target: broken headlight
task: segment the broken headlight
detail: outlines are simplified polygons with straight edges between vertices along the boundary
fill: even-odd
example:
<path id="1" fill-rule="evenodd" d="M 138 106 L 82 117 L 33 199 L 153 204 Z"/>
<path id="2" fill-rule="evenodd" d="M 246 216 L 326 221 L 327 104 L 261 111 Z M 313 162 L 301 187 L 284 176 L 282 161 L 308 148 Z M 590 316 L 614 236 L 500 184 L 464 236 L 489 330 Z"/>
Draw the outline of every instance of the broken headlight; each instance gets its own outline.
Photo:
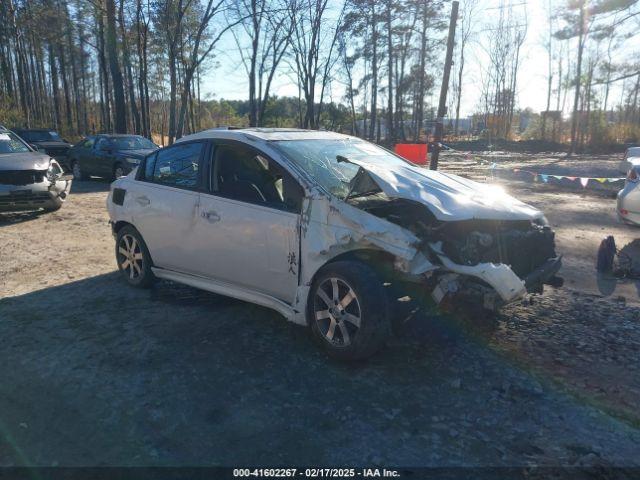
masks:
<path id="1" fill-rule="evenodd" d="M 49 166 L 46 173 L 46 176 L 49 181 L 49 182 L 54 183 L 59 175 L 63 172 L 60 166 L 55 160 L 51 159 L 50 162 Z"/>
<path id="2" fill-rule="evenodd" d="M 478 231 L 473 231 L 467 236 L 465 241 L 460 243 L 459 252 L 459 256 L 463 263 L 467 265 L 475 265 L 481 262 L 484 251 L 494 245 L 494 239 L 492 235 Z"/>

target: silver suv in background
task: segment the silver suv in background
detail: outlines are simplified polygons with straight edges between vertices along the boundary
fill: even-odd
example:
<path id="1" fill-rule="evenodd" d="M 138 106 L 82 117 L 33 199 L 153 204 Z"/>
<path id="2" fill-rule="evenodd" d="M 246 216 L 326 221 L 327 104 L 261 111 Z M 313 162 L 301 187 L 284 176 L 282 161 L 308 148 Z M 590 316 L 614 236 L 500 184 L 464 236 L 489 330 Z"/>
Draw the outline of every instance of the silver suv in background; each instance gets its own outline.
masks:
<path id="1" fill-rule="evenodd" d="M 107 203 L 114 236 L 116 262 L 126 281 L 133 286 L 148 287 L 159 277 L 272 308 L 293 322 L 308 326 L 316 340 L 333 356 L 345 359 L 364 358 L 382 347 L 391 330 L 393 303 L 404 288 L 417 288 L 439 305 L 469 302 L 493 309 L 534 292 L 541 293 L 545 283 L 559 285 L 560 258 L 555 251 L 554 235 L 541 212 L 509 196 L 497 186 L 476 183 L 460 177 L 417 167 L 388 151 L 361 139 L 329 132 L 250 128 L 246 129 L 215 129 L 191 135 L 146 157 L 135 172 L 113 182 Z"/>
<path id="2" fill-rule="evenodd" d="M 37 151 L 15 134 L 4 127 L 0 127 L 0 212 L 36 210 L 54 211 L 60 209 L 70 191 L 73 176 L 65 174 L 58 162 L 47 154 Z"/>

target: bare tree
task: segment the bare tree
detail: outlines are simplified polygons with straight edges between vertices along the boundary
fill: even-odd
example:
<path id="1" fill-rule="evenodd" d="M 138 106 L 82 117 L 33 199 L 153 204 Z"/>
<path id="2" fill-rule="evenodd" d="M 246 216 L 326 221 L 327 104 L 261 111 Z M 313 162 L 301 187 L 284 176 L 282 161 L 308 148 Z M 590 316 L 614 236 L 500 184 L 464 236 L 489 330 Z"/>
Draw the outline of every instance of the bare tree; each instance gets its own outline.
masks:
<path id="1" fill-rule="evenodd" d="M 234 32 L 234 37 L 249 80 L 249 122 L 251 126 L 261 126 L 267 105 L 273 80 L 277 70 L 290 42 L 293 29 L 293 23 L 291 18 L 288 14 L 287 5 L 282 0 L 269 3 L 265 0 L 242 0 L 236 4 L 233 18 L 238 19 L 243 27 L 242 31 L 249 41 L 249 47 L 245 48 L 240 34 Z"/>

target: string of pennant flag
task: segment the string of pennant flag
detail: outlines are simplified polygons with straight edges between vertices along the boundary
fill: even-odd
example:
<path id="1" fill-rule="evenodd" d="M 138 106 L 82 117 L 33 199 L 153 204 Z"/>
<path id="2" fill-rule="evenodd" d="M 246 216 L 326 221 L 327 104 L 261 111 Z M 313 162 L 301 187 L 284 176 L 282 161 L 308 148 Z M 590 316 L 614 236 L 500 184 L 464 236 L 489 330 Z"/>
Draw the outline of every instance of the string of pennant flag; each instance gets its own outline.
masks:
<path id="1" fill-rule="evenodd" d="M 602 184 L 607 183 L 612 183 L 626 180 L 624 177 L 582 177 L 574 176 L 539 173 L 524 169 L 515 168 L 506 170 L 511 170 L 515 173 L 520 173 L 520 172 L 532 175 L 534 181 L 540 180 L 544 183 L 548 183 L 549 179 L 553 178 L 560 181 L 564 179 L 571 181 L 579 181 L 583 188 L 587 187 L 589 181 L 596 181 Z M 505 170 L 500 168 L 493 162 L 489 168 L 492 170 Z"/>
<path id="2" fill-rule="evenodd" d="M 587 187 L 590 181 L 594 181 L 601 184 L 610 183 L 621 182 L 625 180 L 625 177 L 586 177 L 541 173 L 525 169 L 517 168 L 506 168 L 500 167 L 496 162 L 490 162 L 475 158 L 483 165 L 487 165 L 492 174 L 497 171 L 510 171 L 514 173 L 523 173 L 531 175 L 533 182 L 541 181 L 544 183 L 548 183 L 550 179 L 561 181 L 565 179 L 572 182 L 579 181 L 583 188 Z"/>

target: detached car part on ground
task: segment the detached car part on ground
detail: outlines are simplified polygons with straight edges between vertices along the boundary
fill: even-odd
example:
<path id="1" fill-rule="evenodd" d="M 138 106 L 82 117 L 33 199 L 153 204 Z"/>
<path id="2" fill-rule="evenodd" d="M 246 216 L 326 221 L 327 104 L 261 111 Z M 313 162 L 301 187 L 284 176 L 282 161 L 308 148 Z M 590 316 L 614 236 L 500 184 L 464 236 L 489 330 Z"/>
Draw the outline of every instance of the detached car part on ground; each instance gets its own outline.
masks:
<path id="1" fill-rule="evenodd" d="M 70 192 L 73 176 L 64 174 L 63 170 L 59 163 L 46 154 L 36 151 L 11 131 L 0 128 L 0 212 L 35 210 L 55 211 L 61 207 Z"/>
<path id="2" fill-rule="evenodd" d="M 372 354 L 383 345 L 391 330 L 396 299 L 410 291 L 422 293 L 441 306 L 470 301 L 491 309 L 521 299 L 529 292 L 542 293 L 544 283 L 560 286 L 563 280 L 556 276 L 562 261 L 555 251 L 554 235 L 541 212 L 507 195 L 500 187 L 476 183 L 458 176 L 422 169 L 375 145 L 356 138 L 328 132 L 278 129 L 216 129 L 189 136 L 147 157 L 135 173 L 113 182 L 107 203 L 116 243 L 116 259 L 123 276 L 134 286 L 150 286 L 156 278 L 168 279 L 275 309 L 293 322 L 309 326 L 318 342 L 334 357 L 361 358 Z"/>

